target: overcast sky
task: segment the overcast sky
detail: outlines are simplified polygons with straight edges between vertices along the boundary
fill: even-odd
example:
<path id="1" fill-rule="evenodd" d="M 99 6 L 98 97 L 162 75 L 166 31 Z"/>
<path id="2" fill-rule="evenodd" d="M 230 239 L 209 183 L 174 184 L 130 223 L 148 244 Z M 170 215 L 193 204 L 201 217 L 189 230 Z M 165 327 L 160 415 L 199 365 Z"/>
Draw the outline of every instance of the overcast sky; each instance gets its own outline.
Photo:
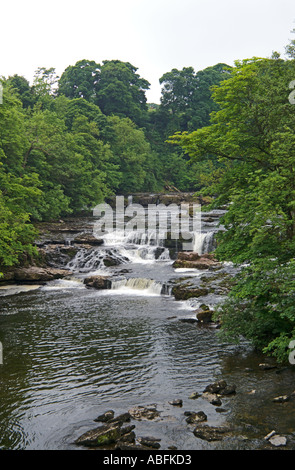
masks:
<path id="1" fill-rule="evenodd" d="M 99 63 L 105 60 L 117 59 L 130 62 L 137 68 L 140 75 L 152 84 L 147 94 L 148 102 L 159 102 L 161 92 L 158 78 L 173 68 L 180 69 L 191 66 L 197 71 L 221 62 L 233 65 L 234 60 L 256 56 L 269 58 L 274 50 L 284 55 L 284 48 L 295 36 L 290 32 L 295 26 L 295 0 L 81 0 L 53 0 L 44 2 L 40 0 L 15 0 L 10 2 L 1 2 L 0 48 L 0 75 L 7 77 L 14 74 L 24 75 L 31 83 L 35 71 L 38 67 L 55 68 L 58 75 L 62 74 L 66 67 L 82 59 L 94 60 Z"/>

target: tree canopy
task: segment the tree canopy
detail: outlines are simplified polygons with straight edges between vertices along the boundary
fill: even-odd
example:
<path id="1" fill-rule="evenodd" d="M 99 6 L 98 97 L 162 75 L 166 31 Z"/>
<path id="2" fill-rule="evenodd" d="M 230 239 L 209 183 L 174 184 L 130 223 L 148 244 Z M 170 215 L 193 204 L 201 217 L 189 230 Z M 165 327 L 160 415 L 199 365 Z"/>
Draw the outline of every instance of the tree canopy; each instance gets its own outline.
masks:
<path id="1" fill-rule="evenodd" d="M 295 228 L 295 188 L 294 184 L 295 158 L 295 107 L 288 101 L 289 85 L 295 75 L 295 60 L 283 60 L 277 56 L 270 59 L 256 58 L 236 62 L 229 78 L 214 88 L 213 97 L 219 108 L 211 114 L 211 124 L 193 132 L 175 134 L 170 141 L 182 147 L 197 166 L 207 159 L 217 159 L 219 166 L 215 168 L 213 181 L 207 191 L 216 196 L 214 205 L 229 204 L 227 212 L 222 221 L 226 230 L 220 234 L 216 254 L 220 260 L 231 260 L 237 263 L 248 263 L 248 267 L 242 271 L 239 280 L 221 311 L 223 330 L 229 337 L 237 339 L 241 335 L 251 340 L 256 345 L 280 359 L 286 358 L 288 343 L 295 334 L 294 302 L 295 296 L 294 284 Z"/>

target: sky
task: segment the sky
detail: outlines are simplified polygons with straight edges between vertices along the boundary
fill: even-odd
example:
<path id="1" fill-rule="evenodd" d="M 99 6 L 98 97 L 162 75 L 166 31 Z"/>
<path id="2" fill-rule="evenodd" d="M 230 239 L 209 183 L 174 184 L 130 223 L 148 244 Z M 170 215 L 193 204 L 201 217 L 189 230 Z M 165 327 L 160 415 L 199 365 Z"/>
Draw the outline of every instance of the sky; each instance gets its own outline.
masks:
<path id="1" fill-rule="evenodd" d="M 104 60 L 117 59 L 128 62 L 138 68 L 137 73 L 151 84 L 146 94 L 148 103 L 159 103 L 161 94 L 160 77 L 174 68 L 193 67 L 196 72 L 221 62 L 234 66 L 234 61 L 254 57 L 270 57 L 274 50 L 284 55 L 285 47 L 295 35 L 290 32 L 295 28 L 295 0 L 289 0 L 84 0 L 80 1 L 74 0 L 15 0 L 11 2 L 1 2 L 0 45 L 0 75 L 6 77 L 16 74 L 22 75 L 32 83 L 34 74 L 38 67 L 54 68 L 59 77 L 67 67 L 82 59 L 93 60 L 100 64 Z"/>

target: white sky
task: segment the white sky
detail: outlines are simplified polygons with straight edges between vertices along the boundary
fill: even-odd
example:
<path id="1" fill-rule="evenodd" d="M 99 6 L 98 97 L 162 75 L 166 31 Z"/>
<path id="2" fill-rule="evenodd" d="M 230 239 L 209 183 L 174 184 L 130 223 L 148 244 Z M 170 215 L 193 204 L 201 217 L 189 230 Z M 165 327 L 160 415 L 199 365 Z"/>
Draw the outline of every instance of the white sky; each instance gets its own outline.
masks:
<path id="1" fill-rule="evenodd" d="M 233 65 L 234 60 L 256 56 L 269 57 L 274 49 L 284 55 L 285 46 L 295 37 L 291 32 L 295 25 L 295 0 L 289 0 L 81 0 L 53 0 L 44 2 L 40 0 L 16 0 L 9 2 L 1 2 L 0 13 L 0 75 L 7 77 L 16 73 L 25 76 L 31 83 L 35 71 L 38 67 L 55 68 L 58 75 L 62 74 L 66 67 L 82 59 L 94 60 L 99 63 L 105 60 L 117 59 L 130 62 L 137 68 L 140 75 L 152 84 L 147 94 L 147 102 L 159 102 L 161 93 L 159 78 L 173 68 L 180 69 L 191 66 L 197 71 L 221 62 Z"/>

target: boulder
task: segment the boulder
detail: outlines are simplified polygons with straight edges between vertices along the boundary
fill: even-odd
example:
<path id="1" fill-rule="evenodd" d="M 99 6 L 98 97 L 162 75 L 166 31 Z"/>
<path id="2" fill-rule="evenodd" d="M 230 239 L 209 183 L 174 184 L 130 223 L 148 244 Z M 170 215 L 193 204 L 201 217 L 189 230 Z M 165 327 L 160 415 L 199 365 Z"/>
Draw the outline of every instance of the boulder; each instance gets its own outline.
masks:
<path id="1" fill-rule="evenodd" d="M 50 281 L 56 279 L 63 278 L 70 275 L 71 273 L 70 271 L 62 269 L 51 268 L 47 267 L 29 266 L 31 267 L 21 267 L 14 270 L 13 276 L 13 280 L 20 282 L 42 282 Z"/>
<path id="2" fill-rule="evenodd" d="M 117 424 L 106 424 L 104 425 L 86 432 L 79 437 L 75 442 L 75 444 L 84 446 L 89 447 L 97 447 L 109 445 L 114 443 L 120 440 L 121 434 L 121 427 Z"/>
<path id="3" fill-rule="evenodd" d="M 221 267 L 221 265 L 214 257 L 214 255 L 209 253 L 201 255 L 195 252 L 179 252 L 176 260 L 174 261 L 173 266 L 175 268 L 193 268 L 203 270 L 208 269 L 214 267 Z"/>
<path id="4" fill-rule="evenodd" d="M 172 289 L 172 294 L 175 298 L 177 300 L 186 300 L 190 298 L 197 297 L 206 296 L 209 292 L 210 291 L 206 288 L 192 287 L 185 286 L 179 285 L 181 286 L 174 286 Z"/>
<path id="5" fill-rule="evenodd" d="M 88 287 L 98 289 L 110 289 L 111 287 L 111 281 L 109 278 L 102 276 L 89 276 L 91 277 L 86 277 L 83 281 L 87 288 Z"/>
<path id="6" fill-rule="evenodd" d="M 214 313 L 214 312 L 207 308 L 207 309 L 200 308 L 196 310 L 196 316 L 198 321 L 202 323 L 208 323 L 212 322 L 212 317 Z"/>

